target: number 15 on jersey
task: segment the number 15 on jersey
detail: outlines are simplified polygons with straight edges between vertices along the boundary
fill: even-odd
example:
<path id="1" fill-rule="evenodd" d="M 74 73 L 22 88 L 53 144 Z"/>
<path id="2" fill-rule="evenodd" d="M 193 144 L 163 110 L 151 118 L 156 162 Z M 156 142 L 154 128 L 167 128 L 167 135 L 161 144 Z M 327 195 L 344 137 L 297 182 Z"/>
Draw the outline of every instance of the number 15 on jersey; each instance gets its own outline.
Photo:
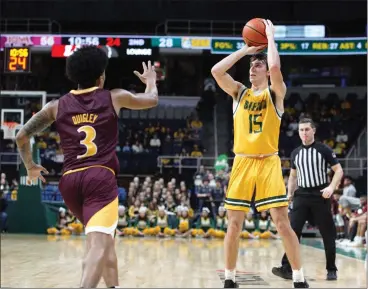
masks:
<path id="1" fill-rule="evenodd" d="M 250 114 L 249 117 L 249 132 L 250 134 L 255 133 L 261 133 L 263 128 L 263 124 L 261 119 L 262 115 L 261 113 L 259 114 L 253 114 L 255 115 Z"/>

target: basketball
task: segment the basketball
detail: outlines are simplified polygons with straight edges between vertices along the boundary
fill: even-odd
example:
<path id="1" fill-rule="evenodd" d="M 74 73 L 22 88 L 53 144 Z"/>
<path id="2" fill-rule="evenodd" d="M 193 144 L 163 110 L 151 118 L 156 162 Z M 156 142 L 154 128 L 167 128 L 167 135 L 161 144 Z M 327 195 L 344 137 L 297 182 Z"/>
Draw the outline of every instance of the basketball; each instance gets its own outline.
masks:
<path id="1" fill-rule="evenodd" d="M 254 18 L 249 21 L 248 21 L 244 27 L 242 32 L 242 36 L 245 42 L 248 46 L 258 46 L 267 45 L 268 42 L 265 30 L 265 24 L 263 23 L 263 19 L 259 18 Z"/>

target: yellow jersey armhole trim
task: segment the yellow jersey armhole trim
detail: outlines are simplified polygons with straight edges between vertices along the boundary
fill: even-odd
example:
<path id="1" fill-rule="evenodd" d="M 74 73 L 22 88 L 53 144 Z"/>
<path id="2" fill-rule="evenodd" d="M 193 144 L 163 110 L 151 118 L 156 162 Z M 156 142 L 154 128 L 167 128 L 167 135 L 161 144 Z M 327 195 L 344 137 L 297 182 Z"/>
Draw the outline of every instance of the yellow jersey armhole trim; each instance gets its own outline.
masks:
<path id="1" fill-rule="evenodd" d="M 94 166 L 89 166 L 76 169 L 72 170 L 70 170 L 64 173 L 63 176 L 66 175 L 73 173 L 82 171 L 86 170 L 90 168 L 98 167 L 107 169 L 113 173 L 115 175 L 114 169 L 113 171 L 111 168 L 105 166 L 99 165 L 92 165 Z"/>

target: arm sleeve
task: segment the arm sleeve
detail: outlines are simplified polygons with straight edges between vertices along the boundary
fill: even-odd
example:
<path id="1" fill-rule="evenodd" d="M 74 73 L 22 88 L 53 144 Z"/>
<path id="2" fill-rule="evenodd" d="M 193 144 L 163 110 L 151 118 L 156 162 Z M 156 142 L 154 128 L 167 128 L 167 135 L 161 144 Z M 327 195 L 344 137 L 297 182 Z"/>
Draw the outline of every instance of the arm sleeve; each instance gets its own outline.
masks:
<path id="1" fill-rule="evenodd" d="M 322 153 L 326 160 L 330 165 L 331 166 L 333 166 L 339 163 L 338 159 L 337 159 L 336 155 L 331 148 L 330 148 L 326 145 L 322 144 L 324 145 L 321 145 L 321 149 Z"/>

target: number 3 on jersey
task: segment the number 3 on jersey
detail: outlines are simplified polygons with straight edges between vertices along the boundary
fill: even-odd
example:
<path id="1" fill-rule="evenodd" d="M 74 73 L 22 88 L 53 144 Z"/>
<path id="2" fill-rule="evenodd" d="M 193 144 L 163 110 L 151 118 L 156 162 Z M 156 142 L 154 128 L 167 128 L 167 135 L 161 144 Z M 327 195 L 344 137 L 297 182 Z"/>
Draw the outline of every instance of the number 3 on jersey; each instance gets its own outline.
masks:
<path id="1" fill-rule="evenodd" d="M 84 132 L 85 134 L 85 138 L 79 143 L 86 147 L 86 153 L 82 155 L 78 155 L 77 158 L 78 159 L 89 157 L 95 155 L 97 152 L 97 147 L 95 143 L 92 141 L 94 141 L 96 137 L 96 133 L 95 129 L 91 126 L 86 125 L 81 127 L 77 130 L 79 133 Z"/>
<path id="2" fill-rule="evenodd" d="M 263 125 L 262 121 L 258 121 L 258 117 L 262 117 L 262 114 L 253 114 L 255 115 L 250 114 L 249 117 L 249 133 L 261 133 L 262 131 Z"/>

